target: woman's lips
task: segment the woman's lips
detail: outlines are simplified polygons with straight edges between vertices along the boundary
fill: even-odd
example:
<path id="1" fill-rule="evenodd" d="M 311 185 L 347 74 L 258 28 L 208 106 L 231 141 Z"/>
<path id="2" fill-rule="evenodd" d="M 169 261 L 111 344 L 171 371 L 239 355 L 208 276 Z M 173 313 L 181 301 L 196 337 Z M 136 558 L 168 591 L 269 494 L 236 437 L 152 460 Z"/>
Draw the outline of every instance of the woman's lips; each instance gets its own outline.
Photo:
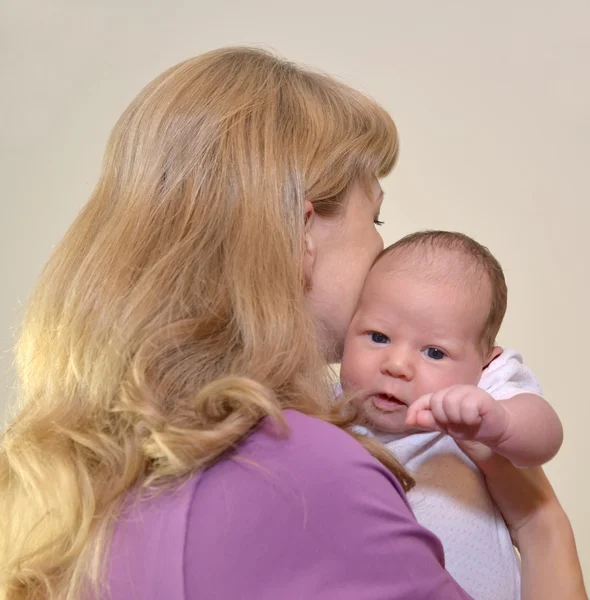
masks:
<path id="1" fill-rule="evenodd" d="M 375 407 L 384 412 L 393 412 L 397 410 L 401 407 L 407 406 L 406 404 L 392 396 L 385 394 L 378 394 L 373 397 L 373 403 Z"/>

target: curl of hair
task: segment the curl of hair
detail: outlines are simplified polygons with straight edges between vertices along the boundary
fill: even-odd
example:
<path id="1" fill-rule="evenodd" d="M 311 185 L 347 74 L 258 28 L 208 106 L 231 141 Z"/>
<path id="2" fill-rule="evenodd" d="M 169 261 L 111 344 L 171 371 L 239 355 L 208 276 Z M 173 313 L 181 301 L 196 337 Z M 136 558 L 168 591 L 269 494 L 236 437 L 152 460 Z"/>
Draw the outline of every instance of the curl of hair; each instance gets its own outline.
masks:
<path id="1" fill-rule="evenodd" d="M 266 417 L 282 423 L 282 411 L 289 407 L 349 429 L 350 420 L 335 408 L 323 351 L 305 301 L 303 266 L 304 201 L 309 198 L 318 213 L 337 218 L 352 182 L 389 173 L 397 156 L 397 135 L 392 119 L 373 100 L 325 75 L 307 70 L 256 49 L 228 47 L 175 65 L 150 83 L 122 114 L 109 139 L 101 177 L 90 199 L 51 257 L 31 298 L 17 351 L 21 410 L 2 436 L 0 459 L 0 597 L 9 600 L 76 599 L 99 587 L 113 524 L 129 491 L 140 485 L 157 491 L 175 485 L 229 452 Z M 411 481 L 392 457 L 372 441 L 359 440 L 408 486 Z"/>

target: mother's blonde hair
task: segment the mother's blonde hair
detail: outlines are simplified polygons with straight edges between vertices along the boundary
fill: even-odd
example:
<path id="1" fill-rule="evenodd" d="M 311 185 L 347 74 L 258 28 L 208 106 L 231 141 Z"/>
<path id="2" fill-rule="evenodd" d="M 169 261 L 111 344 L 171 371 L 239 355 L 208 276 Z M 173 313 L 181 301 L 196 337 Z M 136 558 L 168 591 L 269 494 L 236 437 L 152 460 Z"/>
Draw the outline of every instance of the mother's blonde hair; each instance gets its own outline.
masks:
<path id="1" fill-rule="evenodd" d="M 266 415 L 281 422 L 281 410 L 288 407 L 345 426 L 350 423 L 334 414 L 317 330 L 306 308 L 303 271 L 304 201 L 309 198 L 318 214 L 336 218 L 343 209 L 347 190 L 355 181 L 388 174 L 398 153 L 395 126 L 389 115 L 372 100 L 327 76 L 300 68 L 257 49 L 229 48 L 202 55 L 171 68 L 148 85 L 124 112 L 111 134 L 100 179 L 90 199 L 50 259 L 32 297 L 18 348 L 17 361 L 20 377 L 20 413 L 4 434 L 0 454 L 0 598 L 79 598 L 100 580 L 113 523 L 126 493 L 139 484 L 159 489 L 178 483 L 232 449 Z M 408 485 L 411 481 L 381 447 L 363 442 Z"/>

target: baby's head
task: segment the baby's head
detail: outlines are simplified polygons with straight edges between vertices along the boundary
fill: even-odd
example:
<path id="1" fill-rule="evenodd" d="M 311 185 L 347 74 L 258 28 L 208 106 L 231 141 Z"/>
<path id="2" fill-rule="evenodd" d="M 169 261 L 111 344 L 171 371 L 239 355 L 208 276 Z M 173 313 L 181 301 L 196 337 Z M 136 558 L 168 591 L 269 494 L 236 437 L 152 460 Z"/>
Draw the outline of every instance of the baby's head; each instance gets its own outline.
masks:
<path id="1" fill-rule="evenodd" d="M 371 425 L 380 430 L 395 433 L 405 431 L 406 408 L 422 395 L 457 384 L 477 384 L 483 370 L 501 351 L 494 343 L 506 310 L 507 290 L 502 268 L 488 249 L 463 234 L 443 231 L 426 231 L 408 235 L 383 251 L 374 264 L 367 278 L 361 298 L 347 334 L 341 370 L 341 379 L 345 391 L 359 392 L 362 413 Z"/>

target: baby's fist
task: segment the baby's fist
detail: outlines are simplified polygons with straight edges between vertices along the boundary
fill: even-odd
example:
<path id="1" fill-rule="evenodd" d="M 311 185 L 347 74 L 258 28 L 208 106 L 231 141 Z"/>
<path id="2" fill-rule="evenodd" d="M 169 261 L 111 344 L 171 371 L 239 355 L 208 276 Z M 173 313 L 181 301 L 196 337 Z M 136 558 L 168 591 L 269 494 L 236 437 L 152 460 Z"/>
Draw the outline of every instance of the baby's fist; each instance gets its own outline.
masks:
<path id="1" fill-rule="evenodd" d="M 407 427 L 417 427 L 422 429 L 442 431 L 458 439 L 475 440 L 483 442 L 497 442 L 506 431 L 507 423 L 507 415 L 504 407 L 483 389 L 472 385 L 456 385 L 420 397 L 408 408 L 406 423 Z"/>

